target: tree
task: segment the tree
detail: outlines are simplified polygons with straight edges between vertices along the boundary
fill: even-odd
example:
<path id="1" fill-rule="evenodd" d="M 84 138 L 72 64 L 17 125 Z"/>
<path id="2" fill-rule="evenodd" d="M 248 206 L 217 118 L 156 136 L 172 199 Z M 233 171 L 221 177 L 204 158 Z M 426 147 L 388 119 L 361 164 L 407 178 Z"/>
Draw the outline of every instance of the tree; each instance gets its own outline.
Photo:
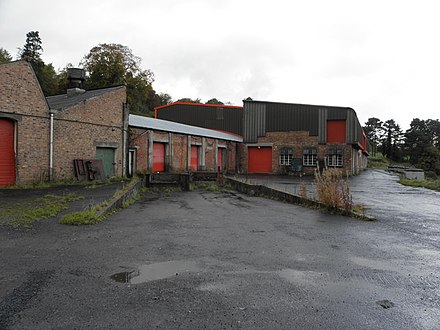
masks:
<path id="1" fill-rule="evenodd" d="M 45 96 L 52 95 L 59 93 L 58 81 L 58 77 L 52 64 L 46 65 L 42 59 L 41 60 L 41 55 L 43 50 L 42 46 L 42 42 L 38 31 L 32 31 L 26 34 L 26 41 L 24 47 L 20 49 L 19 54 L 20 58 L 27 61 L 31 64 L 39 82 L 43 92 Z"/>
<path id="2" fill-rule="evenodd" d="M 383 122 L 383 128 L 385 133 L 382 138 L 382 153 L 387 157 L 395 161 L 400 161 L 402 156 L 401 149 L 402 141 L 403 137 L 403 133 L 399 125 L 392 119 Z"/>
<path id="3" fill-rule="evenodd" d="M 411 121 L 410 127 L 405 133 L 405 143 L 404 145 L 405 153 L 409 158 L 410 163 L 415 165 L 419 163 L 422 156 L 424 152 L 425 147 L 431 145 L 431 139 L 428 128 L 425 121 L 418 118 L 416 118 Z"/>
<path id="4" fill-rule="evenodd" d="M 373 117 L 368 119 L 368 120 L 363 128 L 367 138 L 372 144 L 372 155 L 375 156 L 383 133 L 382 121 L 381 121 L 377 118 Z"/>
<path id="5" fill-rule="evenodd" d="M 144 70 L 140 68 L 141 59 L 133 54 L 130 48 L 119 44 L 101 44 L 92 48 L 88 54 L 84 56 L 81 62 L 88 75 L 85 85 L 86 88 L 100 88 L 118 85 L 127 85 L 127 99 L 130 107 L 130 111 L 134 113 L 146 113 L 149 109 L 150 98 L 154 96 L 152 86 L 154 79 L 154 74 L 149 70 Z"/>
<path id="6" fill-rule="evenodd" d="M 182 98 L 176 101 L 177 102 L 193 103 L 200 104 L 202 103 L 200 98 L 194 99 L 194 100 L 190 98 Z"/>
<path id="7" fill-rule="evenodd" d="M 208 104 L 213 104 L 224 105 L 224 103 L 220 101 L 215 98 L 213 98 L 209 100 L 205 103 Z"/>
<path id="8" fill-rule="evenodd" d="M 12 57 L 6 49 L 0 47 L 0 64 L 4 63 L 8 63 L 8 62 L 12 61 Z"/>
<path id="9" fill-rule="evenodd" d="M 41 56 L 43 50 L 42 43 L 41 39 L 39 35 L 39 31 L 31 31 L 26 34 L 26 41 L 24 47 L 19 52 L 20 58 L 27 61 L 31 63 L 35 70 L 35 65 L 41 65 L 42 61 Z"/>

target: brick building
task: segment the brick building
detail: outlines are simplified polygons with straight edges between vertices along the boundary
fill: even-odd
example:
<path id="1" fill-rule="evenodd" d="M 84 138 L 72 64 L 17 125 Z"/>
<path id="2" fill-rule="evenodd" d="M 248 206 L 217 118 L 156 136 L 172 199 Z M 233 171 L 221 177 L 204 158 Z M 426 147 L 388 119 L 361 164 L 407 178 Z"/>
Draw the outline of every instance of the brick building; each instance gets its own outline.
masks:
<path id="1" fill-rule="evenodd" d="M 28 183 L 50 179 L 69 179 L 75 176 L 73 159 L 103 159 L 105 174 L 109 176 L 125 174 L 125 160 L 128 129 L 128 112 L 126 108 L 126 88 L 122 86 L 90 91 L 79 89 L 83 75 L 82 71 L 73 71 L 72 82 L 77 83 L 64 94 L 45 98 L 30 63 L 22 61 L 0 64 L 0 186 L 12 185 L 18 183 Z M 79 72 L 80 76 L 74 77 Z"/>
<path id="2" fill-rule="evenodd" d="M 0 64 L 0 186 L 12 185 L 16 183 L 24 183 L 31 182 L 46 178 L 49 172 L 49 135 L 50 127 L 49 108 L 33 70 L 29 63 L 22 61 Z"/>
<path id="3" fill-rule="evenodd" d="M 317 167 L 333 167 L 340 168 L 344 173 L 356 174 L 367 166 L 366 138 L 355 112 L 352 108 L 311 105 L 244 100 L 243 119 L 243 142 L 240 162 L 242 171 L 249 173 L 277 173 L 281 174 L 291 172 L 313 174 Z"/>
<path id="4" fill-rule="evenodd" d="M 237 135 L 193 126 L 157 119 L 134 115 L 130 115 L 129 123 L 130 127 L 130 163 L 130 172 L 137 170 L 152 172 L 176 172 L 199 171 L 223 171 L 235 173 L 237 166 L 237 154 L 238 144 L 242 143 L 242 138 Z"/>
<path id="5" fill-rule="evenodd" d="M 243 136 L 243 142 L 239 148 L 239 173 L 264 173 L 283 174 L 290 173 L 313 174 L 317 167 L 338 167 L 345 173 L 354 174 L 367 167 L 366 137 L 353 109 L 344 107 L 323 106 L 270 102 L 254 101 L 250 99 L 244 101 L 244 107 L 228 107 L 228 116 L 221 105 L 210 106 L 206 105 L 177 103 L 155 108 L 156 117 L 187 124 L 237 133 Z M 237 128 L 238 123 L 241 127 Z"/>

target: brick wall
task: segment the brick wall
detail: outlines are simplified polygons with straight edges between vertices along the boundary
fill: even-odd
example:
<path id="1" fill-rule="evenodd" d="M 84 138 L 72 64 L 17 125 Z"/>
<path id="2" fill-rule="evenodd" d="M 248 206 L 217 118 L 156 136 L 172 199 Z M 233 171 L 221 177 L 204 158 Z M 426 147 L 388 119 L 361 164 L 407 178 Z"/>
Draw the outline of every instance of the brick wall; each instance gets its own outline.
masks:
<path id="1" fill-rule="evenodd" d="M 293 158 L 298 158 L 302 160 L 303 156 L 303 149 L 309 147 L 313 147 L 317 148 L 317 160 L 324 160 L 327 155 L 328 147 L 332 144 L 318 144 L 318 138 L 315 136 L 310 136 L 308 132 L 304 131 L 291 131 L 287 132 L 267 132 L 265 137 L 259 137 L 257 144 L 250 144 L 251 147 L 253 145 L 272 146 L 272 173 L 277 174 L 285 174 L 285 169 L 279 163 L 280 155 L 280 151 L 282 147 L 292 148 L 293 152 Z M 355 167 L 355 173 L 352 172 L 352 160 L 353 162 L 352 152 L 358 152 L 351 147 L 351 145 L 343 144 L 334 144 L 337 145 L 343 145 L 343 158 L 344 166 L 340 169 L 345 173 L 354 174 L 361 169 L 357 164 L 362 162 L 356 157 L 354 158 L 356 162 Z M 248 144 L 240 144 L 240 171 L 247 174 L 248 164 Z M 307 175 L 313 175 L 315 171 L 316 167 L 312 166 L 303 166 L 303 173 Z"/>
<path id="2" fill-rule="evenodd" d="M 166 143 L 167 156 L 166 161 L 168 171 L 176 173 L 184 172 L 188 172 L 188 135 L 174 133 L 151 131 L 145 129 L 130 127 L 131 136 L 130 148 L 134 148 L 137 150 L 136 163 L 136 170 L 145 171 L 151 171 L 152 165 L 152 153 L 149 149 L 151 145 L 150 138 L 154 141 Z M 226 156 L 227 168 L 228 172 L 234 172 L 236 165 L 236 152 L 237 144 L 233 142 L 195 136 L 191 136 L 190 145 L 196 145 L 200 148 L 199 159 L 199 169 L 207 171 L 217 171 L 216 154 L 218 145 L 226 147 L 227 152 Z M 204 165 L 202 165 L 202 153 L 204 153 Z M 172 144 L 171 149 L 169 142 L 171 138 Z"/>
<path id="3" fill-rule="evenodd" d="M 0 65 L 0 117 L 11 119 L 15 123 L 16 139 L 15 145 L 16 155 L 16 183 L 30 183 L 47 179 L 49 167 L 49 109 L 36 77 L 29 63 L 22 61 L 18 61 Z"/>
<path id="4" fill-rule="evenodd" d="M 73 159 L 96 159 L 96 147 L 109 147 L 115 150 L 115 176 L 124 176 L 123 170 L 124 152 L 123 141 L 123 105 L 126 101 L 126 91 L 125 86 L 99 96 L 89 99 L 67 109 L 56 112 L 54 116 L 54 177 L 57 179 L 73 178 L 75 176 L 73 164 Z"/>

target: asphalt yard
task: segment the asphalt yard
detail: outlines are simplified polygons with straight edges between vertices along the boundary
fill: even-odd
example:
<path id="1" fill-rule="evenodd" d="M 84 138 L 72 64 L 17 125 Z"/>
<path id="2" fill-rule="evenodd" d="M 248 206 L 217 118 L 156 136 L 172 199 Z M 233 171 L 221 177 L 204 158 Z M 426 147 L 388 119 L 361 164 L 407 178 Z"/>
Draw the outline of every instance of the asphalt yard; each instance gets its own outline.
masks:
<path id="1" fill-rule="evenodd" d="M 421 222 L 426 221 L 432 226 L 433 219 L 421 217 L 418 222 L 407 219 L 401 230 L 396 230 L 394 217 L 383 216 L 374 222 L 362 221 L 275 201 L 245 195 L 227 190 L 211 192 L 201 190 L 190 192 L 146 192 L 138 203 L 109 217 L 106 221 L 94 226 L 73 227 L 60 225 L 53 219 L 45 220 L 33 229 L 22 230 L 0 226 L 0 329 L 96 328 L 131 329 L 159 328 L 164 329 L 236 328 L 256 329 L 438 329 L 440 322 L 440 252 L 436 239 L 426 230 L 421 230 Z"/>

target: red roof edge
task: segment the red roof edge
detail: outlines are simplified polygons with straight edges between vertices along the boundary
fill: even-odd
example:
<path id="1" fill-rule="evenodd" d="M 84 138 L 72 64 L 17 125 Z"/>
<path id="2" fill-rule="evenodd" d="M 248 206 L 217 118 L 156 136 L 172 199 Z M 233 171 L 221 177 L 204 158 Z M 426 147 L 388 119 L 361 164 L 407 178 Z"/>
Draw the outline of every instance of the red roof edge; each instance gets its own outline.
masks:
<path id="1" fill-rule="evenodd" d="M 176 105 L 189 105 L 194 106 L 213 107 L 219 108 L 236 109 L 243 109 L 243 107 L 241 106 L 235 106 L 216 104 L 207 104 L 183 102 L 174 102 L 166 105 L 160 106 L 154 108 L 155 115 L 156 117 L 157 111 L 157 110 L 168 107 Z"/>

